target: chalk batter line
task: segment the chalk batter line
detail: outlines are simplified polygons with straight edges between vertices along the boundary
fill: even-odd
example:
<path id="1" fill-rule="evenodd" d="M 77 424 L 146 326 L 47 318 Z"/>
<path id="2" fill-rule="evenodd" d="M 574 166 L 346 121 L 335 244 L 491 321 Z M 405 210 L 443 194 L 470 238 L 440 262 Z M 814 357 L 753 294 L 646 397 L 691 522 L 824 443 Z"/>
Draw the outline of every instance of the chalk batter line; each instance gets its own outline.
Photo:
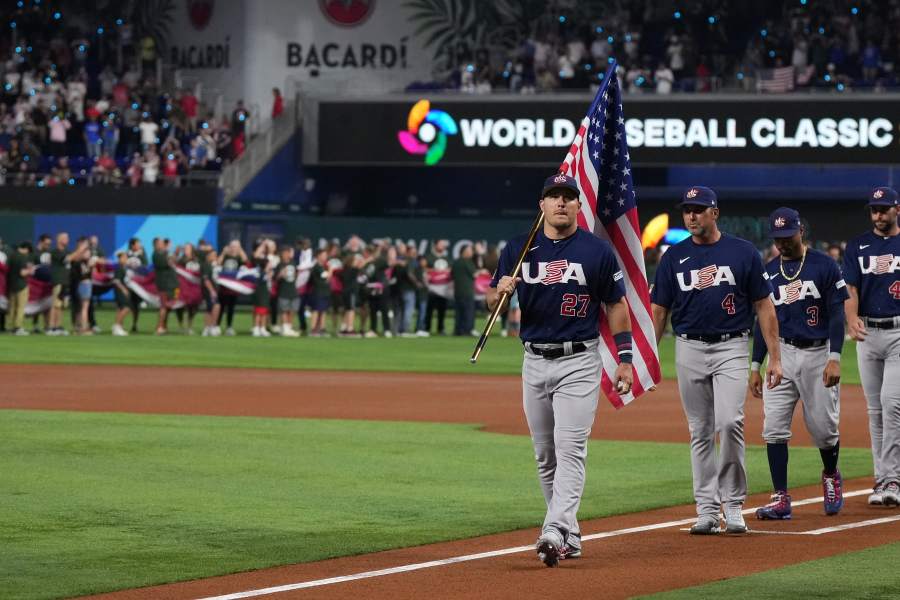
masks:
<path id="1" fill-rule="evenodd" d="M 525 552 L 534 552 L 534 545 L 527 545 L 485 552 L 405 565 L 341 576 L 282 585 L 204 598 L 199 600 L 236 600 L 323 586 L 426 569 L 436 567 Z M 675 527 L 695 522 L 696 517 L 664 522 L 592 534 L 582 536 L 582 542 Z M 852 523 L 806 532 L 790 532 L 794 534 L 816 535 L 900 520 L 900 515 L 856 523 Z M 791 506 L 801 506 L 823 501 L 822 497 L 793 501 Z M 863 495 L 871 493 L 870 488 L 843 493 L 845 498 Z M 743 514 L 752 514 L 756 509 L 744 509 Z"/>

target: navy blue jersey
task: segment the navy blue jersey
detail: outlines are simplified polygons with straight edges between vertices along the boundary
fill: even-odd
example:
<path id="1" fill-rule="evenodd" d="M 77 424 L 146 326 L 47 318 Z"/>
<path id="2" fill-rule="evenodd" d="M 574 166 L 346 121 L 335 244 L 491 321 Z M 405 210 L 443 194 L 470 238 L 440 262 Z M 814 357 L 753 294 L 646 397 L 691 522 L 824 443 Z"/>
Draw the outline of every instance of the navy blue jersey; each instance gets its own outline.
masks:
<path id="1" fill-rule="evenodd" d="M 843 303 L 849 296 L 838 265 L 831 257 L 817 250 L 807 249 L 806 257 L 801 271 L 797 278 L 787 281 L 781 273 L 782 265 L 780 256 L 772 260 L 765 266 L 773 288 L 775 305 L 779 323 L 779 335 L 784 338 L 809 340 L 816 339 L 827 339 L 829 335 L 829 320 L 832 311 L 843 311 Z M 792 278 L 800 264 L 799 259 L 783 262 L 783 271 Z"/>
<path id="2" fill-rule="evenodd" d="M 598 337 L 601 302 L 616 303 L 625 293 L 623 276 L 609 243 L 579 228 L 573 235 L 561 240 L 550 240 L 540 230 L 524 260 L 517 289 L 520 307 L 522 311 L 520 337 L 523 342 L 546 343 L 590 340 Z M 502 252 L 491 284 L 494 288 L 501 277 L 510 274 L 527 238 L 527 234 L 511 239 Z"/>
<path id="3" fill-rule="evenodd" d="M 858 315 L 876 318 L 891 317 L 900 315 L 900 235 L 882 237 L 870 231 L 850 241 L 846 248 L 843 269 L 843 273 L 846 283 L 857 288 L 859 299 Z"/>
<path id="4" fill-rule="evenodd" d="M 750 242 L 723 233 L 718 241 L 712 244 L 696 244 L 689 238 L 669 248 L 662 257 L 656 273 L 650 301 L 670 310 L 673 330 L 677 334 L 716 334 L 750 329 L 753 321 L 753 303 L 770 295 L 772 290 L 756 248 Z"/>

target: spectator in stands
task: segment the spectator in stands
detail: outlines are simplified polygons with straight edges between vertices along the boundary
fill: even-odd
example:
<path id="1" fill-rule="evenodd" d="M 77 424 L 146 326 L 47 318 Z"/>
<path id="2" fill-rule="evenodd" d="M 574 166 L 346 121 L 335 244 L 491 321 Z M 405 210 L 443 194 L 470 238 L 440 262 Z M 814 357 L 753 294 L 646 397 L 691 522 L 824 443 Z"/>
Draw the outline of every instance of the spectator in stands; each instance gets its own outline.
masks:
<path id="1" fill-rule="evenodd" d="M 140 134 L 140 139 L 142 150 L 146 151 L 149 148 L 158 144 L 159 140 L 158 134 L 159 130 L 159 125 L 153 121 L 149 112 L 145 109 L 138 127 Z"/>
<path id="2" fill-rule="evenodd" d="M 99 157 L 102 143 L 101 128 L 96 116 L 92 114 L 84 125 L 83 131 L 83 135 L 85 143 L 87 156 L 92 159 Z"/>
<path id="3" fill-rule="evenodd" d="M 103 152 L 114 158 L 117 150 L 120 138 L 120 129 L 116 119 L 110 114 L 102 123 L 102 129 L 101 136 Z"/>
<path id="4" fill-rule="evenodd" d="M 142 182 L 151 185 L 156 185 L 158 179 L 160 168 L 160 158 L 153 146 L 148 146 L 145 150 L 142 158 L 140 162 L 142 170 Z"/>
<path id="5" fill-rule="evenodd" d="M 660 62 L 654 74 L 654 80 L 657 94 L 666 95 L 671 94 L 675 77 L 673 72 L 664 62 Z"/>
<path id="6" fill-rule="evenodd" d="M 188 133 L 195 133 L 197 129 L 199 100 L 188 88 L 180 94 L 180 106 L 184 116 L 186 129 Z"/>
<path id="7" fill-rule="evenodd" d="M 143 170 L 142 161 L 140 153 L 136 152 L 132 154 L 130 163 L 126 171 L 127 176 L 131 187 L 138 187 L 143 177 Z"/>
<path id="8" fill-rule="evenodd" d="M 273 95 L 273 103 L 271 115 L 272 119 L 276 119 L 283 113 L 284 109 L 284 102 L 280 91 L 277 87 L 272 89 Z"/>
<path id="9" fill-rule="evenodd" d="M 67 133 L 73 126 L 63 111 L 58 111 L 48 123 L 49 132 L 50 150 L 50 155 L 61 156 L 67 154 Z"/>
<path id="10" fill-rule="evenodd" d="M 121 172 L 116 162 L 105 149 L 91 170 L 88 180 L 88 185 L 93 185 L 96 183 L 113 184 L 118 186 L 121 182 Z M 138 175 L 138 182 L 141 176 Z"/>
<path id="11" fill-rule="evenodd" d="M 45 185 L 49 186 L 64 185 L 72 181 L 72 175 L 67 156 L 60 156 L 55 165 L 51 170 L 49 177 L 45 178 Z"/>

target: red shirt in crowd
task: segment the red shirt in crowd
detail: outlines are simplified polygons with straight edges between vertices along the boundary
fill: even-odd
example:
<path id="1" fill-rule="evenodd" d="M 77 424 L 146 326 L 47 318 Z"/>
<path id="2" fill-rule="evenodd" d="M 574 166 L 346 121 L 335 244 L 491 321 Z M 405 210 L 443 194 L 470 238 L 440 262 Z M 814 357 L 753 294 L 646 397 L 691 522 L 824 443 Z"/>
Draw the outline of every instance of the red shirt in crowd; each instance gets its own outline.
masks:
<path id="1" fill-rule="evenodd" d="M 191 119 L 197 116 L 198 99 L 193 94 L 187 93 L 181 99 L 181 107 L 185 115 Z"/>
<path id="2" fill-rule="evenodd" d="M 280 95 L 276 95 L 274 101 L 272 111 L 272 119 L 276 118 L 282 114 L 284 109 L 283 101 L 283 97 Z"/>
<path id="3" fill-rule="evenodd" d="M 173 177 L 177 176 L 178 172 L 178 164 L 174 157 L 169 158 L 168 154 L 163 163 L 163 175 L 166 177 Z"/>
<path id="4" fill-rule="evenodd" d="M 116 106 L 123 107 L 127 105 L 129 100 L 129 93 L 128 86 L 121 82 L 115 84 L 112 90 L 113 96 L 113 101 Z"/>

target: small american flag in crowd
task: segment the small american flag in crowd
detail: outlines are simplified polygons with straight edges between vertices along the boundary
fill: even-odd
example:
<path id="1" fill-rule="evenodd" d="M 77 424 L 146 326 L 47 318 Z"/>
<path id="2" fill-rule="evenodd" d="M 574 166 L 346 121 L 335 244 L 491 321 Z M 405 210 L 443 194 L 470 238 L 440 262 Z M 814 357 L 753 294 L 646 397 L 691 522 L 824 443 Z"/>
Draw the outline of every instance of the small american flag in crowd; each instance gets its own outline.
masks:
<path id="1" fill-rule="evenodd" d="M 760 69 L 758 72 L 757 89 L 761 91 L 777 93 L 785 93 L 794 90 L 795 86 L 794 69 L 792 66 L 767 69 Z"/>
<path id="2" fill-rule="evenodd" d="M 620 87 L 614 63 L 607 73 L 600 88 L 580 126 L 560 171 L 577 179 L 581 192 L 582 209 L 579 218 L 579 226 L 610 242 L 622 270 L 632 324 L 634 383 L 631 393 L 619 395 L 612 384 L 616 366 L 617 349 L 604 314 L 601 310 L 600 332 L 602 339 L 600 349 L 603 362 L 601 388 L 614 407 L 620 408 L 658 383 L 661 379 L 659 359 L 651 312 L 636 201 L 626 137 Z"/>

